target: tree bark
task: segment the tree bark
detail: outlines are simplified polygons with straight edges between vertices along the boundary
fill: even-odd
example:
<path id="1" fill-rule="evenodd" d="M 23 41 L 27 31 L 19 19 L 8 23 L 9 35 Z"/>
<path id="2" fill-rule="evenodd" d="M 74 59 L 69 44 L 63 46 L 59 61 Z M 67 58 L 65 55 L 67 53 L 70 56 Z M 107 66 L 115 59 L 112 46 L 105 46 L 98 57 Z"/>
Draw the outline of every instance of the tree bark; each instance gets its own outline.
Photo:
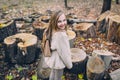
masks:
<path id="1" fill-rule="evenodd" d="M 109 25 L 107 37 L 107 40 L 114 42 L 117 42 L 115 43 L 120 44 L 120 39 L 119 41 L 120 37 L 120 19 L 119 21 L 120 16 L 119 15 L 115 15 L 113 16 L 109 16 L 108 20 L 109 18 L 108 22 L 109 22 L 108 26 Z"/>
<path id="2" fill-rule="evenodd" d="M 17 33 L 17 27 L 16 29 L 15 21 L 11 20 L 12 21 L 6 21 L 8 22 L 4 21 L 6 22 L 0 22 L 1 24 L 5 24 L 6 25 L 0 28 L 0 42 L 3 42 L 6 37 L 13 35 Z"/>
<path id="3" fill-rule="evenodd" d="M 105 13 L 104 12 L 111 9 L 111 1 L 113 0 L 104 0 L 103 3 L 102 9 L 101 13 Z"/>

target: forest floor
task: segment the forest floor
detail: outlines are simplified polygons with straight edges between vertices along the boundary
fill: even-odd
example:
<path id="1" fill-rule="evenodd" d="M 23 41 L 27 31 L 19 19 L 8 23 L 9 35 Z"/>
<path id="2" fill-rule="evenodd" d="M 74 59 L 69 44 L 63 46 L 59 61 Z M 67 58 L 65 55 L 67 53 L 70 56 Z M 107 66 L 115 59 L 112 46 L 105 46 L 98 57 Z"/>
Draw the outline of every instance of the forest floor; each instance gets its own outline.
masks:
<path id="1" fill-rule="evenodd" d="M 0 1 L 0 16 L 1 16 L 3 12 L 5 14 L 7 13 L 8 15 L 4 17 L 8 19 L 17 18 L 15 17 L 19 18 L 19 15 L 21 18 L 21 14 L 20 16 L 19 13 L 22 13 L 22 17 L 23 16 L 31 15 L 29 14 L 37 12 L 38 13 L 46 14 L 46 11 L 49 10 L 53 11 L 56 10 L 63 10 L 66 15 L 69 14 L 75 14 L 79 19 L 92 20 L 97 20 L 98 16 L 99 16 L 102 9 L 102 4 L 103 4 L 102 0 L 68 0 L 68 6 L 73 8 L 69 10 L 65 8 L 64 4 L 64 0 L 29 0 L 17 0 L 15 3 L 14 0 L 2 0 L 4 1 Z M 2 60 L 3 57 L 1 55 L 5 54 L 4 53 L 4 50 L 1 42 L 0 44 L 0 80 L 36 80 L 36 70 L 38 63 L 38 61 L 39 59 L 34 62 L 34 63 L 21 66 L 17 64 L 16 63 L 13 67 L 13 64 L 9 65 Z M 86 43 L 87 40 L 84 39 L 84 40 L 78 37 L 76 37 L 75 47 L 81 47 L 77 44 L 81 43 L 83 44 L 85 48 L 90 48 L 86 52 L 87 54 L 91 50 L 91 46 L 88 46 L 93 44 L 93 42 L 95 42 L 101 45 L 106 45 L 105 47 L 112 52 L 119 55 L 120 57 L 120 46 L 116 44 L 113 43 L 112 45 L 107 42 L 106 41 L 101 39 L 97 39 L 89 40 L 90 41 Z M 120 60 L 118 61 L 114 61 L 111 63 L 111 67 L 109 69 L 109 73 L 115 70 L 120 68 Z M 120 14 L 120 4 L 115 4 L 115 2 L 112 2 L 111 11 L 117 13 L 119 16 Z M 2 18 L 3 17 L 0 17 L 1 20 Z M 102 43 L 102 44 L 100 43 L 101 41 Z M 74 78 L 70 79 L 71 80 Z M 69 80 L 68 78 L 67 80 Z M 11 78 L 13 79 L 10 79 Z"/>

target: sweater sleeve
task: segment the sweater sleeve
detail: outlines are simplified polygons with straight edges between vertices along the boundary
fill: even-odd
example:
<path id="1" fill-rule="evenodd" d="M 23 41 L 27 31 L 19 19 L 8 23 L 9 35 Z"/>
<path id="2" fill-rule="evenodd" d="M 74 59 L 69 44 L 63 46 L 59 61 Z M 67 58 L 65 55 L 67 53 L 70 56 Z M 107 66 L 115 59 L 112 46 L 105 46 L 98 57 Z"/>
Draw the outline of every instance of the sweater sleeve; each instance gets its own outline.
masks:
<path id="1" fill-rule="evenodd" d="M 66 33 L 62 34 L 64 33 L 60 34 L 58 41 L 58 49 L 57 47 L 58 53 L 60 58 L 64 64 L 68 69 L 72 68 L 72 65 L 71 54 L 69 42 L 68 35 L 67 37 Z"/>

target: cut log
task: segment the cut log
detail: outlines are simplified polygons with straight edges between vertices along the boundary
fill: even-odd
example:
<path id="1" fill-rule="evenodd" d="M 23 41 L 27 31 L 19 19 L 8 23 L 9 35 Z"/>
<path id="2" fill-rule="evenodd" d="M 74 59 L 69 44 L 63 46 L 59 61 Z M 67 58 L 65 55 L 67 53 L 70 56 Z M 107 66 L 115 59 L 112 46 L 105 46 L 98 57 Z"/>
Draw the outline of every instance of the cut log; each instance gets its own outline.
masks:
<path id="1" fill-rule="evenodd" d="M 33 22 L 34 33 L 32 34 L 34 34 L 40 39 L 38 40 L 42 40 L 44 30 L 47 28 L 48 28 L 48 23 L 46 23 L 42 21 L 37 21 Z"/>
<path id="2" fill-rule="evenodd" d="M 76 35 L 76 33 L 75 32 L 71 30 L 67 30 L 67 33 L 69 38 L 70 48 L 73 48 L 74 47 L 74 43 Z"/>
<path id="3" fill-rule="evenodd" d="M 33 62 L 36 54 L 35 52 L 36 52 L 37 37 L 34 35 L 26 33 L 18 33 L 18 34 L 11 36 L 8 37 L 4 39 L 4 43 L 6 44 L 5 50 L 6 58 L 11 58 L 9 59 L 13 60 L 13 64 L 14 62 L 14 60 L 16 64 L 16 62 L 20 64 L 26 63 L 30 63 Z"/>
<path id="4" fill-rule="evenodd" d="M 3 42 L 6 37 L 13 35 L 17 33 L 17 29 L 14 21 L 13 20 L 9 21 L 3 20 L 5 21 L 1 20 L 0 23 L 0 42 Z"/>
<path id="5" fill-rule="evenodd" d="M 95 29 L 93 23 L 81 23 L 77 24 L 74 24 L 73 27 L 73 31 L 74 29 L 77 33 L 78 36 L 79 34 L 85 38 L 89 38 L 92 37 L 92 38 L 96 37 L 96 34 Z"/>
<path id="6" fill-rule="evenodd" d="M 116 15 L 108 17 L 109 21 L 108 19 L 109 25 L 107 37 L 107 40 L 114 42 L 117 42 L 115 43 L 120 44 L 120 39 L 119 41 L 120 37 L 120 19 L 119 21 L 120 17 L 119 15 Z"/>
<path id="7" fill-rule="evenodd" d="M 65 72 L 68 73 L 77 74 L 81 73 L 85 74 L 86 70 L 86 65 L 88 58 L 86 55 L 86 54 L 82 49 L 76 48 L 71 48 L 71 54 L 72 52 L 71 56 L 73 65 L 72 69 L 69 69 L 65 68 Z"/>
<path id="8" fill-rule="evenodd" d="M 105 65 L 105 67 L 107 70 L 109 66 L 112 59 L 112 57 L 114 54 L 112 52 L 103 50 L 94 50 L 92 54 L 92 55 L 96 55 L 101 58 Z"/>
<path id="9" fill-rule="evenodd" d="M 103 75 L 104 69 L 105 71 L 104 62 L 101 60 L 102 59 L 97 56 L 93 56 L 91 57 L 90 57 L 87 63 L 87 79 L 90 80 L 103 80 L 99 78 L 102 78 L 99 76 Z"/>

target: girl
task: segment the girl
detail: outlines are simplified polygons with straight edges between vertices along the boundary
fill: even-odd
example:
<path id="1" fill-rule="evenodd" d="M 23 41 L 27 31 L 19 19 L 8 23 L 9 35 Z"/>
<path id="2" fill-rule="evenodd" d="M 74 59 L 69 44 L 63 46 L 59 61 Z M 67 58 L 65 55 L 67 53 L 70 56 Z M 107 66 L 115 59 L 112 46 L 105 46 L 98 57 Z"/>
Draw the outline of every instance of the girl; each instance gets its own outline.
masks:
<path id="1" fill-rule="evenodd" d="M 58 11 L 54 13 L 51 17 L 50 24 L 49 22 L 48 32 L 47 30 L 48 37 L 50 40 L 51 49 L 52 53 L 51 57 L 45 57 L 45 61 L 47 65 L 51 68 L 51 72 L 50 75 L 49 80 L 61 80 L 61 76 L 62 78 L 64 68 L 67 67 L 69 69 L 73 68 L 72 67 L 71 55 L 69 41 L 68 37 L 66 33 L 67 28 L 66 24 L 67 26 L 67 23 L 65 15 L 62 11 Z"/>

